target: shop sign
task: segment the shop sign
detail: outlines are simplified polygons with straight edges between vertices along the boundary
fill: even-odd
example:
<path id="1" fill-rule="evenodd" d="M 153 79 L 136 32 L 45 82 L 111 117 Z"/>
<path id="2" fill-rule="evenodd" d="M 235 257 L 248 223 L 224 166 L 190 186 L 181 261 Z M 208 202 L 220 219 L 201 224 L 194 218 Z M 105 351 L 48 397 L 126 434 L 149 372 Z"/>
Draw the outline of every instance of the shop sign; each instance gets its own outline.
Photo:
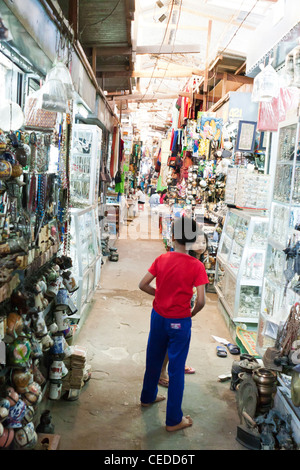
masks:
<path id="1" fill-rule="evenodd" d="M 228 111 L 228 120 L 233 121 L 245 120 L 248 121 L 257 121 L 258 115 L 258 103 L 251 102 L 251 97 L 252 93 L 240 92 L 231 92 L 230 95 Z"/>

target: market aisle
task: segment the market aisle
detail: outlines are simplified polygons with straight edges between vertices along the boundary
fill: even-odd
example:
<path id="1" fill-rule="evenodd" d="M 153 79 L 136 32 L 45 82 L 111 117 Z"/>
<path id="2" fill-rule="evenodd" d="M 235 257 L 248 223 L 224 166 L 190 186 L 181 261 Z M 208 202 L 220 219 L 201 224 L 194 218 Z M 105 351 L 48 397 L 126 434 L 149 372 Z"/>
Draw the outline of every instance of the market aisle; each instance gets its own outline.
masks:
<path id="1" fill-rule="evenodd" d="M 194 423 L 192 427 L 175 433 L 167 433 L 164 428 L 166 401 L 146 409 L 141 408 L 139 399 L 143 377 L 152 298 L 138 289 L 138 283 L 156 256 L 164 252 L 163 241 L 140 239 L 136 240 L 120 238 L 116 243 L 119 253 L 119 262 L 114 263 L 107 261 L 102 271 L 101 286 L 96 293 L 91 311 L 77 338 L 76 343 L 88 348 L 88 362 L 92 367 L 92 376 L 81 392 L 79 399 L 73 402 L 60 401 L 47 403 L 51 408 L 56 433 L 61 435 L 60 448 L 62 450 L 200 450 L 233 450 L 244 449 L 236 441 L 236 427 L 239 422 L 236 405 L 235 392 L 230 391 L 229 382 L 218 383 L 218 375 L 230 372 L 234 355 L 223 359 L 216 356 L 216 342 L 212 339 L 211 334 L 230 339 L 224 320 L 217 311 L 216 295 L 208 293 L 206 308 L 193 319 L 192 340 L 187 364 L 196 368 L 196 374 L 186 376 L 186 382 L 183 406 L 183 411 L 193 417 Z M 160 392 L 166 395 L 168 390 L 160 386 Z M 142 214 L 139 220 L 146 220 L 146 214 Z"/>

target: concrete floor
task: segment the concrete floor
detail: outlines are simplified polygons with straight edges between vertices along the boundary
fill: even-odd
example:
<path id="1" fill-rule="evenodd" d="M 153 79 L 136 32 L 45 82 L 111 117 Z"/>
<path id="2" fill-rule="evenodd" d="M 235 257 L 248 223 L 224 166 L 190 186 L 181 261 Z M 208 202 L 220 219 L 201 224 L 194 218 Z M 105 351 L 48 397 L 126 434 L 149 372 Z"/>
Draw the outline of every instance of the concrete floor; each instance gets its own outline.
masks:
<path id="1" fill-rule="evenodd" d="M 239 420 L 236 404 L 235 392 L 230 390 L 230 382 L 218 382 L 218 375 L 231 372 L 232 361 L 237 357 L 229 354 L 226 359 L 217 357 L 214 335 L 231 340 L 225 321 L 217 308 L 217 295 L 207 293 L 206 306 L 193 320 L 192 339 L 187 364 L 197 369 L 195 375 L 186 375 L 183 409 L 184 414 L 190 414 L 193 419 L 193 427 L 169 434 L 165 429 L 165 401 L 146 409 L 140 407 L 140 394 L 143 377 L 152 298 L 138 289 L 138 283 L 156 257 L 165 251 L 162 240 L 143 239 L 134 240 L 121 238 L 116 243 L 119 254 L 119 262 L 107 261 L 102 270 L 100 286 L 95 295 L 90 311 L 76 339 L 76 343 L 88 348 L 88 362 L 92 367 L 92 377 L 83 388 L 78 401 L 46 401 L 44 408 L 50 408 L 56 435 L 61 435 L 59 450 L 240 450 L 245 449 L 236 440 L 236 431 Z M 167 389 L 160 387 L 160 392 L 167 396 Z"/>

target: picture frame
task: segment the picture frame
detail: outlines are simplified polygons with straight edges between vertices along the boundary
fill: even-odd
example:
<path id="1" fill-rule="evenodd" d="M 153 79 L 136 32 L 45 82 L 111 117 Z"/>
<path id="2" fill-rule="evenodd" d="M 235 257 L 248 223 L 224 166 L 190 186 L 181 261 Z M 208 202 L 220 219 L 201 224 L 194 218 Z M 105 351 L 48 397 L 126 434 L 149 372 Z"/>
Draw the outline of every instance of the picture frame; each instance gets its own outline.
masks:
<path id="1" fill-rule="evenodd" d="M 245 152 L 253 152 L 255 144 L 257 121 L 248 121 L 240 120 L 238 125 L 238 129 L 236 145 L 236 151 Z"/>
<path id="2" fill-rule="evenodd" d="M 258 150 L 266 150 L 268 137 L 268 132 L 264 131 L 261 131 L 260 133 L 259 146 Z"/>

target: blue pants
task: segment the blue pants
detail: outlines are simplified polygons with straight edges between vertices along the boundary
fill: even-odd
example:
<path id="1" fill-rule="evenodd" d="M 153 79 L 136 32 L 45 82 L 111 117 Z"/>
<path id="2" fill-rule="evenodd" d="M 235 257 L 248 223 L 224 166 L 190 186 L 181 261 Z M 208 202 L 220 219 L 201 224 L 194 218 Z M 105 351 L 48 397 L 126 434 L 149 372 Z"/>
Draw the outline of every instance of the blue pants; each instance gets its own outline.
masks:
<path id="1" fill-rule="evenodd" d="M 167 352 L 169 359 L 168 369 L 169 381 L 166 416 L 166 426 L 172 426 L 179 424 L 182 420 L 183 414 L 181 409 L 184 389 L 185 369 L 186 358 L 188 354 L 191 335 L 191 317 L 180 319 L 170 319 L 162 317 L 152 308 L 150 330 L 147 348 L 146 367 L 141 398 L 141 403 L 151 403 L 155 401 L 158 391 L 158 383 L 164 359 Z"/>

